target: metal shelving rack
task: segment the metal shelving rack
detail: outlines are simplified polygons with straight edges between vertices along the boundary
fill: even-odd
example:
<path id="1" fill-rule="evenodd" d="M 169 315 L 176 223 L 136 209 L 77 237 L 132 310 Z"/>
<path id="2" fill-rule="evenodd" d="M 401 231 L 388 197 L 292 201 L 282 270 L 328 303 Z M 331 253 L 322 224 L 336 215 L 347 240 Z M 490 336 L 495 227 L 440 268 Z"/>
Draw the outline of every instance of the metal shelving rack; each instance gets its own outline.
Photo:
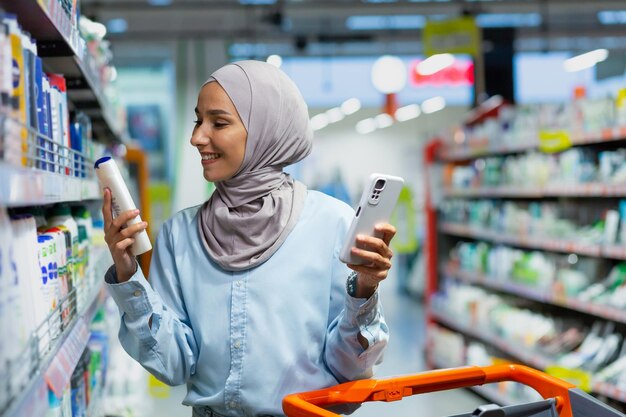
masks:
<path id="1" fill-rule="evenodd" d="M 61 300 L 58 306 L 37 329 L 31 336 L 27 349 L 6 368 L 7 374 L 0 377 L 9 381 L 9 403 L 0 406 L 0 414 L 4 417 L 33 416 L 44 416 L 48 408 L 47 387 L 60 391 L 69 383 L 69 379 L 89 340 L 89 326 L 104 296 L 101 274 L 111 262 L 110 255 L 107 248 L 103 246 L 93 251 L 91 269 L 88 274 L 92 279 L 82 279 L 80 285 L 72 290 L 65 299 Z M 85 301 L 83 308 L 70 309 L 69 322 L 58 330 L 58 324 L 54 324 L 65 307 L 76 297 L 84 297 Z M 58 332 L 58 336 L 52 337 L 51 335 Z"/>
<path id="2" fill-rule="evenodd" d="M 78 29 L 74 27 L 55 0 L 0 0 L 0 7 L 8 12 L 16 14 L 19 18 L 20 25 L 37 40 L 38 55 L 43 59 L 44 67 L 47 72 L 60 73 L 65 76 L 68 87 L 68 98 L 75 106 L 83 111 L 92 118 L 94 135 L 112 142 L 121 142 L 125 140 L 125 130 L 116 119 L 111 105 L 105 97 L 97 70 L 92 60 L 79 39 Z"/>
<path id="3" fill-rule="evenodd" d="M 89 326 L 104 297 L 102 275 L 112 261 L 106 245 L 91 247 L 90 264 L 84 277 L 79 278 L 76 285 L 31 335 L 26 348 L 19 356 L 0 366 L 0 388 L 1 392 L 0 417 L 45 416 L 48 410 L 48 388 L 59 392 L 66 386 L 89 340 Z M 81 110 L 91 118 L 93 137 L 102 144 L 117 144 L 126 142 L 126 133 L 104 91 L 98 69 L 87 51 L 85 42 L 81 41 L 78 29 L 72 23 L 56 0 L 0 0 L 0 9 L 17 15 L 20 26 L 37 41 L 38 54 L 42 59 L 45 71 L 62 74 L 66 78 L 69 110 Z M 24 207 L 101 199 L 101 193 L 93 171 L 93 161 L 90 155 L 77 152 L 40 134 L 5 114 L 0 114 L 0 126 L 5 128 L 12 123 L 18 124 L 18 130 L 27 132 L 28 154 L 4 147 L 3 152 L 4 160 L 0 162 L 0 207 Z M 87 413 L 89 417 L 98 415 L 98 398 L 94 398 Z M 10 129 L 1 129 L 0 134 L 5 143 L 11 142 Z M 96 396 L 103 391 L 103 387 L 96 387 Z"/>
<path id="4" fill-rule="evenodd" d="M 426 310 L 427 322 L 445 327 L 472 339 L 486 343 L 505 355 L 544 371 L 555 361 L 533 350 L 477 327 L 462 322 L 460 317 L 454 317 L 433 309 L 429 299 L 438 291 L 440 276 L 444 275 L 452 279 L 535 302 L 556 306 L 603 320 L 626 324 L 626 311 L 569 298 L 514 284 L 508 277 L 489 277 L 481 273 L 463 270 L 447 261 L 439 252 L 441 241 L 453 237 L 465 237 L 470 239 L 550 252 L 562 252 L 615 260 L 626 260 L 626 245 L 608 245 L 558 239 L 541 236 L 519 236 L 466 224 L 442 222 L 438 218 L 438 204 L 443 199 L 452 198 L 528 199 L 535 200 L 553 198 L 621 198 L 626 196 L 626 184 L 613 184 L 549 185 L 532 189 L 509 186 L 460 189 L 441 188 L 439 180 L 442 172 L 437 166 L 441 163 L 455 163 L 470 162 L 476 158 L 500 155 L 524 153 L 538 149 L 540 145 L 538 138 L 528 138 L 516 144 L 497 145 L 484 140 L 466 141 L 464 146 L 445 147 L 440 141 L 434 140 L 425 147 L 425 169 L 426 261 Z M 596 144 L 609 144 L 614 146 L 626 141 L 626 127 L 617 127 L 593 134 L 572 135 L 572 146 L 586 146 Z M 626 391 L 602 381 L 594 381 L 591 388 L 594 393 L 626 404 Z M 431 367 L 440 366 L 431 355 L 427 354 Z M 480 393 L 488 398 L 494 392 Z"/>

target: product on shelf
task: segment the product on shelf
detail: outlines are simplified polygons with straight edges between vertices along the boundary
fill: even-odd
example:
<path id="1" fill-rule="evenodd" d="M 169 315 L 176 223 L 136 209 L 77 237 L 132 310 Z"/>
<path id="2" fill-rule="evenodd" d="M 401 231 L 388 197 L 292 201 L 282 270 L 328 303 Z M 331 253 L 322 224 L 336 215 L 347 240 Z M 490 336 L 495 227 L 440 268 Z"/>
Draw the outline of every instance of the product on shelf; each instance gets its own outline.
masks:
<path id="1" fill-rule="evenodd" d="M 534 238 L 538 239 L 549 238 L 575 241 L 580 244 L 601 245 L 626 245 L 626 221 L 620 212 L 626 213 L 626 200 L 621 200 L 617 208 L 606 210 L 606 205 L 583 206 L 573 205 L 560 205 L 550 202 L 536 202 L 526 203 L 507 201 L 451 199 L 443 202 L 441 208 L 443 221 L 474 227 L 478 230 L 509 234 L 524 239 Z"/>
<path id="2" fill-rule="evenodd" d="M 466 340 L 461 334 L 436 325 L 433 325 L 429 330 L 429 343 L 434 356 L 434 362 L 440 367 L 446 368 L 464 366 L 487 366 L 510 362 L 495 356 L 489 351 L 494 350 L 479 342 Z M 496 384 L 491 384 L 487 389 L 496 393 L 499 397 L 503 397 L 511 403 L 540 401 L 542 398 L 535 390 L 525 385 L 506 381 Z"/>
<path id="3" fill-rule="evenodd" d="M 477 122 L 452 127 L 439 135 L 444 139 L 447 152 L 464 151 L 474 151 L 484 153 L 507 149 L 541 147 L 546 144 L 546 149 L 564 150 L 573 143 L 583 142 L 587 136 L 602 137 L 605 130 L 623 127 L 626 121 L 624 100 L 619 98 L 624 94 L 618 91 L 615 96 L 596 99 L 582 97 L 563 104 L 549 104 L 514 106 L 506 105 L 500 107 L 498 112 L 493 113 Z M 547 142 L 542 144 L 542 138 Z"/>
<path id="4" fill-rule="evenodd" d="M 437 314 L 447 318 L 446 322 L 466 333 L 495 345 L 505 353 L 513 356 L 516 360 L 531 361 L 533 366 L 546 369 L 556 366 L 562 369 L 570 369 L 587 375 L 592 392 L 601 384 L 608 384 L 613 387 L 613 392 L 626 389 L 626 378 L 621 370 L 626 370 L 626 345 L 621 331 L 617 329 L 615 323 L 610 321 L 596 321 L 590 328 L 568 316 L 548 315 L 539 311 L 532 311 L 524 307 L 521 299 L 502 297 L 470 285 L 446 282 L 439 293 L 433 297 L 433 306 Z M 434 338 L 435 342 L 441 338 Z"/>
<path id="5" fill-rule="evenodd" d="M 42 59 L 37 55 L 36 42 L 19 25 L 20 17 L 0 11 L 0 127 L 1 159 L 12 165 L 33 167 L 45 171 L 83 178 L 92 176 L 91 164 L 93 160 L 94 146 L 90 118 L 78 110 L 70 120 L 67 86 L 64 74 L 43 73 Z"/>
<path id="6" fill-rule="evenodd" d="M 494 156 L 476 159 L 471 164 L 449 166 L 447 175 L 444 179 L 444 185 L 454 190 L 468 188 L 493 187 L 510 187 L 514 189 L 519 187 L 523 190 L 536 189 L 543 187 L 558 187 L 597 183 L 604 184 L 626 184 L 626 151 L 621 149 L 596 153 L 588 149 L 573 148 L 557 154 L 548 154 L 536 152 L 529 152 L 521 155 L 501 156 Z"/>

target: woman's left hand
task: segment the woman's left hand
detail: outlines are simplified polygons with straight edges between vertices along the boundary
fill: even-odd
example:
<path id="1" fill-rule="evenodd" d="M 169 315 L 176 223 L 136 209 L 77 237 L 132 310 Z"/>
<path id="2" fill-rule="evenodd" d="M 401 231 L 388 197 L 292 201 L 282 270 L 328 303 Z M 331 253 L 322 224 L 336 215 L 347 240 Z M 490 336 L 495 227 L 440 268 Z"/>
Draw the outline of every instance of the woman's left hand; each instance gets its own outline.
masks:
<path id="1" fill-rule="evenodd" d="M 392 265 L 391 260 L 393 253 L 389 246 L 392 239 L 396 233 L 396 228 L 388 223 L 383 223 L 376 225 L 375 230 L 382 238 L 363 235 L 357 235 L 356 242 L 356 247 L 352 247 L 352 254 L 364 260 L 364 263 L 360 265 L 349 264 L 347 266 L 358 273 L 356 298 L 369 298 L 376 290 L 380 282 L 387 278 L 388 272 Z"/>

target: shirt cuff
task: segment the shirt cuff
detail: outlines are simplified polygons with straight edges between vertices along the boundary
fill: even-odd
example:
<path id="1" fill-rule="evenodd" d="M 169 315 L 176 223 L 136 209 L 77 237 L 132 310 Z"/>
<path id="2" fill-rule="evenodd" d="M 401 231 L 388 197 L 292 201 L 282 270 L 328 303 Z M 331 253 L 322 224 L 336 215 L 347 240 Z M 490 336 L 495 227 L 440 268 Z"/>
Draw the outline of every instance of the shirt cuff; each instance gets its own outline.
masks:
<path id="1" fill-rule="evenodd" d="M 377 290 L 369 299 L 346 297 L 346 307 L 347 317 L 350 322 L 359 329 L 359 333 L 368 341 L 368 348 L 358 356 L 364 360 L 372 359 L 372 362 L 377 362 L 380 358 L 388 340 L 388 330 L 379 300 L 379 294 Z M 374 364 L 372 363 L 368 367 Z"/>
<path id="2" fill-rule="evenodd" d="M 121 283 L 117 283 L 117 273 L 113 264 L 105 274 L 105 281 L 109 292 L 123 314 L 125 314 L 132 320 L 140 319 L 146 316 L 146 322 L 152 314 L 159 314 L 162 309 L 160 299 L 143 275 L 141 268 L 137 267 L 137 271 L 128 281 Z"/>

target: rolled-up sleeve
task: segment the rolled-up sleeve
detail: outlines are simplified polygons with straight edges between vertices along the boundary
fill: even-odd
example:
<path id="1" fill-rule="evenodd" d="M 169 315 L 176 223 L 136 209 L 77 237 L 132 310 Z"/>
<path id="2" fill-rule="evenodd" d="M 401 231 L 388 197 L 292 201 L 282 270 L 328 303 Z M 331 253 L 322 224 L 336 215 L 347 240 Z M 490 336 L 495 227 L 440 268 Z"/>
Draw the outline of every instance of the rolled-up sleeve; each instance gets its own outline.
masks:
<path id="1" fill-rule="evenodd" d="M 150 268 L 150 283 L 144 276 L 139 267 L 129 281 L 117 283 L 115 267 L 110 267 L 105 276 L 109 292 L 119 308 L 121 316 L 119 339 L 126 352 L 160 380 L 170 385 L 184 384 L 195 371 L 198 349 L 186 311 L 178 282 L 173 255 L 168 239 L 167 228 L 164 226 L 156 242 Z"/>

